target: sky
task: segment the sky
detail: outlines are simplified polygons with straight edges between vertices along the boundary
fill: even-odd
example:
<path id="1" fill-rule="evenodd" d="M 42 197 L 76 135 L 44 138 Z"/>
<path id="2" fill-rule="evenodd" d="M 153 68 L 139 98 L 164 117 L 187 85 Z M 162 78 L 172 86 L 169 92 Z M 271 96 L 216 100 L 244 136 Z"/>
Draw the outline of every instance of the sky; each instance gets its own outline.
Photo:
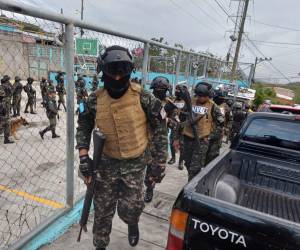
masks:
<path id="1" fill-rule="evenodd" d="M 180 43 L 187 49 L 193 49 L 197 51 L 208 51 L 224 59 L 230 46 L 229 36 L 234 32 L 234 21 L 237 11 L 238 1 L 222 0 L 104 0 L 84 0 L 84 20 L 103 27 L 149 39 L 153 37 L 163 37 L 169 44 Z M 250 0 L 245 28 L 245 34 L 242 45 L 239 62 L 254 63 L 256 57 L 272 57 L 272 65 L 268 62 L 262 62 L 258 64 L 255 78 L 280 83 L 286 83 L 290 81 L 300 81 L 300 23 L 299 18 L 300 0 Z M 16 0 L 49 11 L 59 13 L 62 7 L 65 15 L 80 19 L 80 12 L 81 0 Z M 224 12 L 217 3 L 223 6 Z M 111 43 L 115 42 L 111 37 Z"/>

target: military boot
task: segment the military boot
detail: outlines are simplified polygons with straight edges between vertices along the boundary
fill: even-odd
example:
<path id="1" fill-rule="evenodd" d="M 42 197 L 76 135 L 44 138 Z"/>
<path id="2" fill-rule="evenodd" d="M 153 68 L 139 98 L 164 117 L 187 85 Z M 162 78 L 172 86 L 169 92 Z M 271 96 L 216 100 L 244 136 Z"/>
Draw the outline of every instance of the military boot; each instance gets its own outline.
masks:
<path id="1" fill-rule="evenodd" d="M 55 129 L 52 129 L 52 138 L 59 138 L 60 136 L 56 134 Z"/>
<path id="2" fill-rule="evenodd" d="M 106 250 L 106 248 L 98 248 L 97 246 L 96 250 Z"/>
<path id="3" fill-rule="evenodd" d="M 153 189 L 151 188 L 147 188 L 145 193 L 144 200 L 147 204 L 148 203 L 152 201 L 153 197 Z"/>
<path id="4" fill-rule="evenodd" d="M 176 161 L 176 159 L 172 157 L 168 162 L 169 165 L 171 165 L 175 163 Z"/>
<path id="5" fill-rule="evenodd" d="M 44 139 L 44 135 L 47 131 L 47 128 L 41 131 L 39 131 L 40 136 L 42 139 L 43 141 Z"/>
<path id="6" fill-rule="evenodd" d="M 4 144 L 11 144 L 15 142 L 11 140 L 10 141 L 9 137 L 5 137 L 4 140 Z"/>
<path id="7" fill-rule="evenodd" d="M 138 224 L 133 224 L 135 225 L 128 225 L 128 239 L 130 246 L 134 247 L 135 246 L 138 244 L 139 240 L 139 229 Z"/>

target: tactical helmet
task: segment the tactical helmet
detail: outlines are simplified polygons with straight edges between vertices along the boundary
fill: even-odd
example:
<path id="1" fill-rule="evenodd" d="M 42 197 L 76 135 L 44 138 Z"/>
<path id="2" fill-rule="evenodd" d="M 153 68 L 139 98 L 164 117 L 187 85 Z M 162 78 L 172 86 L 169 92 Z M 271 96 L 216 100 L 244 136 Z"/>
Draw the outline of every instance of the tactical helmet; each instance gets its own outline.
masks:
<path id="1" fill-rule="evenodd" d="M 17 82 L 21 81 L 21 78 L 18 76 L 15 77 L 15 82 Z"/>
<path id="2" fill-rule="evenodd" d="M 170 87 L 169 81 L 166 77 L 158 76 L 159 77 L 155 77 L 151 83 L 150 88 L 151 89 L 160 89 L 165 90 L 167 90 L 165 91 L 170 90 L 171 86 Z"/>
<path id="3" fill-rule="evenodd" d="M 243 106 L 242 105 L 240 102 L 235 102 L 233 105 L 233 109 L 236 110 L 241 110 Z"/>
<path id="4" fill-rule="evenodd" d="M 201 97 L 208 97 L 210 94 L 209 90 L 207 86 L 201 83 L 198 83 L 195 88 L 194 91 L 195 95 Z"/>
<path id="5" fill-rule="evenodd" d="M 31 77 L 29 77 L 28 76 L 27 81 L 29 84 L 33 83 L 34 79 Z"/>
<path id="6" fill-rule="evenodd" d="M 10 80 L 11 79 L 10 76 L 6 75 L 4 75 L 1 81 L 2 82 L 6 82 Z"/>
<path id="7" fill-rule="evenodd" d="M 101 71 L 105 74 L 112 76 L 120 75 L 122 77 L 130 75 L 133 70 L 134 67 L 132 59 L 132 55 L 130 54 L 129 50 L 123 47 L 115 45 L 107 48 L 102 55 L 99 56 L 97 60 L 97 71 L 98 75 Z"/>

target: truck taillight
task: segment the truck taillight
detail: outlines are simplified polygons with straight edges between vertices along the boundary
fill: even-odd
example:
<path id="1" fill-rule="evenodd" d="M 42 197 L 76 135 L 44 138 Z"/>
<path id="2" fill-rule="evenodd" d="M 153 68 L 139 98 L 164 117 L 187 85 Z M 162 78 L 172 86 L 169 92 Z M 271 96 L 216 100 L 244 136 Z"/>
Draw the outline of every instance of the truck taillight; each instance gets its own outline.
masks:
<path id="1" fill-rule="evenodd" d="M 184 238 L 186 227 L 187 222 L 188 214 L 178 209 L 174 209 L 171 216 L 169 233 L 168 237 L 168 241 L 166 250 L 182 250 L 183 248 Z"/>

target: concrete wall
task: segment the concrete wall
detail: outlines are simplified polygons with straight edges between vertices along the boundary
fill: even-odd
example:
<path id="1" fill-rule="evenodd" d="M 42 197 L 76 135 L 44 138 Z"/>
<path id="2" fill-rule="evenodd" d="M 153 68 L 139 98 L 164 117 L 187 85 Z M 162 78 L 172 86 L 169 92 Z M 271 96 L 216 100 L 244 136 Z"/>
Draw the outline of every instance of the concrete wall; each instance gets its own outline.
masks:
<path id="1" fill-rule="evenodd" d="M 55 46 L 42 44 L 31 43 L 25 42 L 29 39 L 24 39 L 24 35 L 22 33 L 10 32 L 6 32 L 0 31 L 0 77 L 6 74 L 12 77 L 12 79 L 17 75 L 24 79 L 25 79 L 29 76 L 33 77 L 35 80 L 39 80 L 43 77 L 48 77 L 48 71 L 63 71 L 64 63 L 63 59 L 64 57 L 64 53 L 63 48 Z"/>

